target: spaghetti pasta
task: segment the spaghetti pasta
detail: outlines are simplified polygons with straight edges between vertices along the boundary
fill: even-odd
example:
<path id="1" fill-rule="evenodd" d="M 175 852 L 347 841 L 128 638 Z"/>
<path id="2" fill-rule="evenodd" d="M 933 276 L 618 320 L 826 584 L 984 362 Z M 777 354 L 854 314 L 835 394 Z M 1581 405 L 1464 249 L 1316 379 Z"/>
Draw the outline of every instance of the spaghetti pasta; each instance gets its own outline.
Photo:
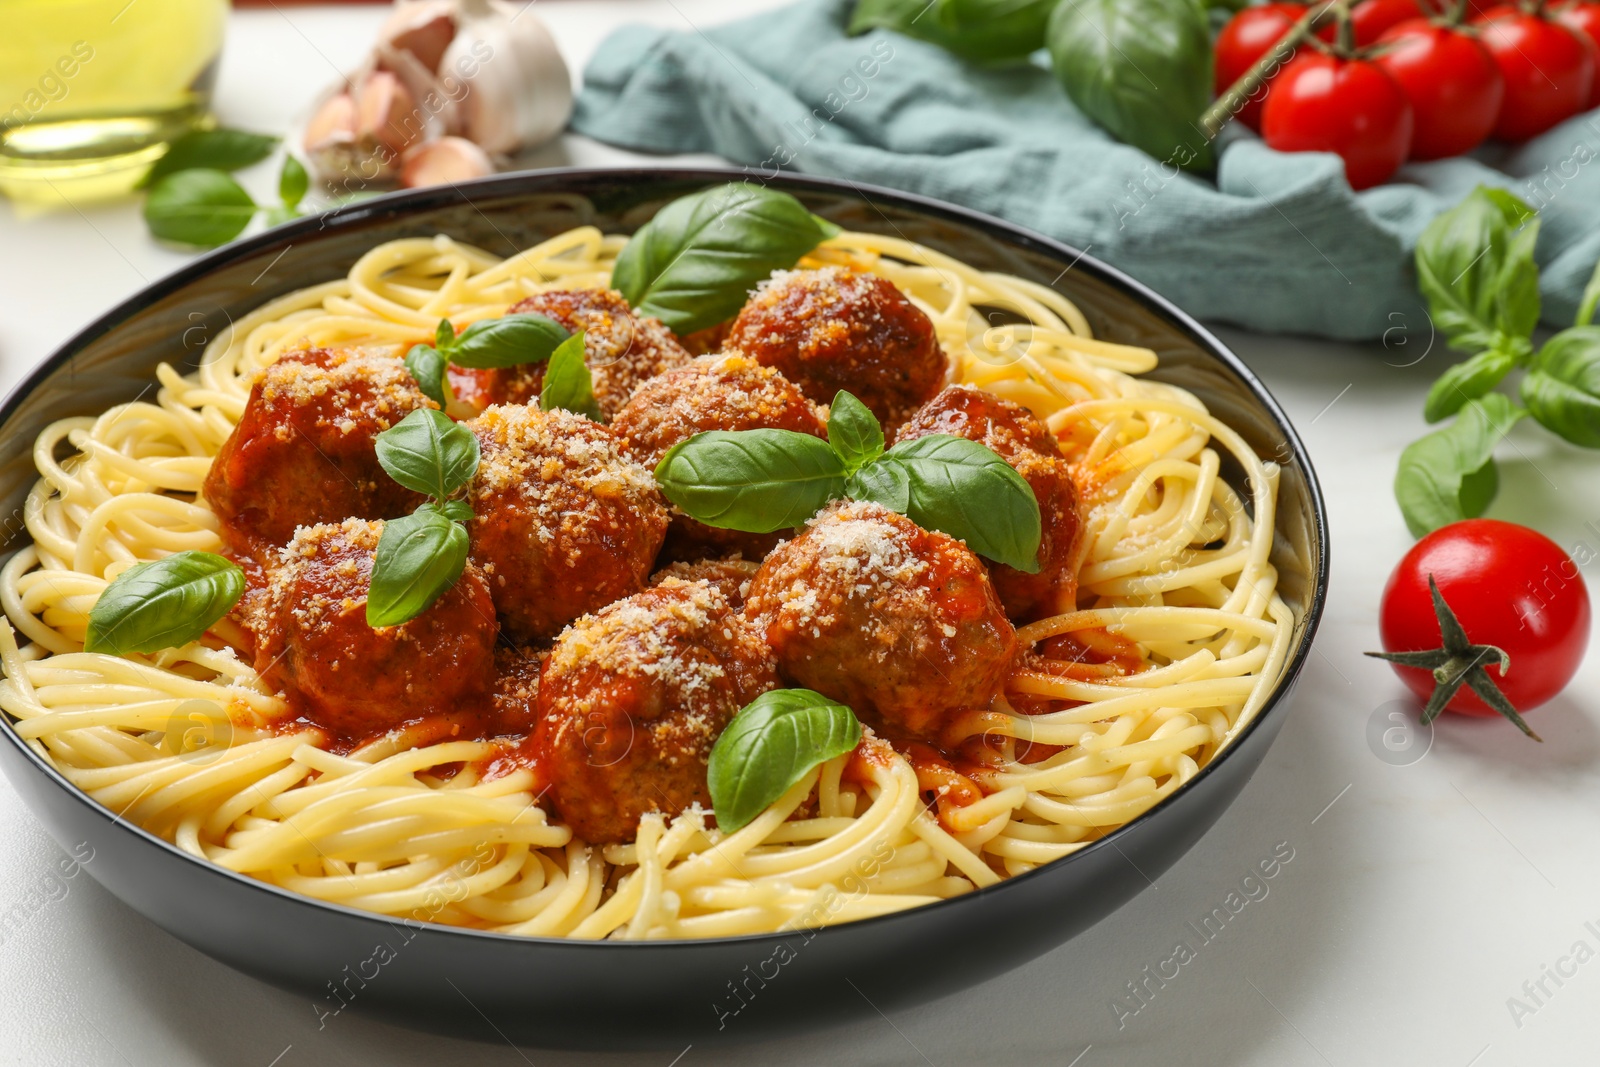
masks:
<path id="1" fill-rule="evenodd" d="M 96 801 L 199 858 L 311 897 L 395 916 L 530 936 L 616 939 L 716 937 L 849 922 L 968 892 L 1070 854 L 1170 796 L 1218 754 L 1263 705 L 1283 672 L 1293 623 L 1269 559 L 1278 471 L 1186 391 L 1144 378 L 1155 353 L 1094 338 L 1082 313 L 1051 287 L 983 271 L 903 239 L 847 231 L 824 242 L 801 266 L 845 265 L 887 277 L 931 318 L 958 381 L 1028 406 L 1060 437 L 1085 505 L 1075 608 L 1020 628 L 1022 644 L 1069 639 L 1102 656 L 1054 666 L 1024 656 L 991 707 L 963 715 L 943 740 L 948 749 L 978 737 L 985 757 L 977 771 L 914 763 L 880 745 L 823 763 L 738 832 L 719 832 L 697 807 L 671 819 L 646 814 L 629 844 L 590 846 L 545 814 L 528 769 L 489 774 L 491 741 L 431 739 L 401 728 L 342 755 L 325 749 L 317 731 L 283 729 L 284 704 L 235 651 L 243 636 L 225 619 L 208 640 L 150 655 L 121 657 L 82 652 L 89 612 L 105 585 L 133 564 L 188 549 L 217 550 L 220 524 L 198 494 L 211 461 L 242 415 L 254 375 L 289 351 L 306 346 L 371 346 L 397 355 L 447 315 L 459 328 L 548 289 L 605 287 L 624 238 L 581 226 L 503 261 L 443 236 L 392 241 L 366 253 L 344 278 L 284 296 L 243 317 L 209 347 L 193 375 L 162 365 L 158 396 L 47 427 L 33 452 L 40 478 L 25 507 L 31 542 L 0 570 L 0 702 L 21 737 Z M 1244 496 L 1220 476 L 1224 452 L 1245 472 Z M 988 327 L 994 309 L 1016 324 Z"/>

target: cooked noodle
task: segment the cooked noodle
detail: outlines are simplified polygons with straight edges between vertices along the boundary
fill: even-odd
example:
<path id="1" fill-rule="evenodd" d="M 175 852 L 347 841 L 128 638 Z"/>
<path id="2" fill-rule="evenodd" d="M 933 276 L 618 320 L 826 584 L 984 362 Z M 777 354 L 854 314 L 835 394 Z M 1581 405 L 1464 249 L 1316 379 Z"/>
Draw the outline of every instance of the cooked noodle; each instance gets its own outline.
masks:
<path id="1" fill-rule="evenodd" d="M 1064 634 L 1097 651 L 1135 650 L 1144 668 L 1126 673 L 1089 661 L 1050 671 L 1020 660 L 1006 693 L 1031 699 L 1025 715 L 1000 696 L 988 710 L 966 714 L 942 740 L 947 750 L 976 734 L 987 738 L 985 768 L 968 776 L 901 758 L 839 757 L 814 770 L 746 828 L 724 835 L 696 807 L 674 819 L 645 815 L 632 844 L 591 848 L 543 812 L 528 769 L 486 776 L 493 742 L 416 743 L 403 728 L 342 756 L 319 747 L 321 734 L 273 728 L 286 709 L 247 662 L 216 638 L 144 657 L 83 653 L 88 613 L 106 584 L 130 565 L 187 549 L 220 550 L 219 521 L 196 496 L 212 459 L 243 413 L 254 375 L 290 349 L 326 345 L 404 346 L 427 337 L 445 315 L 459 328 L 545 289 L 603 287 L 625 238 L 582 226 L 504 261 L 442 236 L 394 241 L 369 251 L 345 278 L 283 296 L 241 319 L 209 347 L 194 375 L 161 366 L 158 397 L 48 426 L 34 449 L 41 478 L 25 506 L 32 541 L 0 571 L 0 600 L 12 627 L 0 626 L 0 703 L 24 739 L 97 802 L 196 856 L 311 897 L 401 917 L 525 935 L 589 938 L 696 938 L 765 932 L 863 919 L 970 891 L 1069 854 L 1150 809 L 1193 777 L 1263 706 L 1284 668 L 1293 622 L 1269 562 L 1278 471 L 1184 390 L 1135 376 L 1156 366 L 1152 351 L 1094 340 L 1080 311 L 1048 286 L 978 270 L 909 241 L 852 232 L 830 239 L 801 265 L 847 264 L 889 277 L 931 317 L 951 361 L 951 377 L 1024 404 L 1048 421 L 1072 463 L 1085 509 L 1076 608 L 1021 628 L 1022 644 Z M 1223 451 L 1246 473 L 1248 500 L 1218 476 Z M 988 328 L 983 312 L 996 308 L 1021 325 Z M 212 632 L 237 645 L 243 636 L 226 621 Z M 930 810 L 923 791 L 948 787 Z"/>

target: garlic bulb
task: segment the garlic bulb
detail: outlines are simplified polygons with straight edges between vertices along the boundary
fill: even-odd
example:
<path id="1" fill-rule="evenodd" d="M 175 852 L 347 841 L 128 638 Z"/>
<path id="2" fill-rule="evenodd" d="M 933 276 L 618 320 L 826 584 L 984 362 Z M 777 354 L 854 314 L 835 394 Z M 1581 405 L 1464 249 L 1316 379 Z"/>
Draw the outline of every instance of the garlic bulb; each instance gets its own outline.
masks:
<path id="1" fill-rule="evenodd" d="M 539 144 L 561 131 L 570 116 L 573 103 L 570 74 L 547 28 L 535 18 L 518 18 L 518 9 L 498 0 L 460 0 L 461 20 L 456 36 L 444 53 L 440 72 L 459 71 L 469 88 L 460 102 L 463 135 L 491 153 L 510 153 L 521 147 Z"/>
<path id="2" fill-rule="evenodd" d="M 456 35 L 456 4 L 450 0 L 401 0 L 395 7 L 379 32 L 379 41 L 398 51 L 411 55 L 429 72 L 438 72 L 445 50 Z"/>
<path id="3" fill-rule="evenodd" d="M 385 22 L 373 50 L 363 67 L 322 103 L 305 130 L 304 147 L 320 179 L 329 181 L 412 185 L 435 180 L 458 180 L 493 170 L 492 156 L 507 155 L 550 139 L 566 125 L 573 103 L 570 74 L 549 32 L 537 18 L 501 0 L 400 0 Z M 456 144 L 425 152 L 421 150 L 447 137 L 465 138 L 481 152 Z"/>

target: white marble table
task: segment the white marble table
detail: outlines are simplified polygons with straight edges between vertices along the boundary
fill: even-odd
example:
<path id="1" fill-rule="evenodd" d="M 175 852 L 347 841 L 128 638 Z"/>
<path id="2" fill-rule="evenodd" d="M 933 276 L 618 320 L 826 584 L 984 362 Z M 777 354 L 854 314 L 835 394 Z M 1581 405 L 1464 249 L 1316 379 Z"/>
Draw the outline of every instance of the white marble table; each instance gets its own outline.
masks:
<path id="1" fill-rule="evenodd" d="M 1527 743 L 1506 723 L 1448 717 L 1416 762 L 1381 758 L 1368 729 L 1404 691 L 1386 667 L 1359 654 L 1375 644 L 1376 601 L 1388 570 L 1411 543 L 1388 491 L 1398 450 L 1421 430 L 1421 398 L 1444 353 L 1404 368 L 1428 343 L 1426 322 L 1411 322 L 1389 350 L 1222 332 L 1274 390 L 1306 438 L 1331 504 L 1335 556 L 1329 608 L 1295 708 L 1259 774 L 1213 832 L 1151 889 L 1084 936 L 1027 966 L 944 1002 L 779 1045 L 722 1051 L 690 1048 L 677 1063 L 849 1064 L 1262 1065 L 1438 1064 L 1447 1067 L 1593 1063 L 1600 1034 L 1600 893 L 1600 659 L 1592 658 L 1566 695 L 1534 714 L 1546 744 Z M 590 1056 L 451 1040 L 344 1016 L 320 1031 L 312 1003 L 253 981 L 193 951 L 124 907 L 87 877 L 51 881 L 60 852 L 6 783 L 0 786 L 0 1063 L 36 1065 L 277 1065 L 668 1065 L 673 1054 Z M 130 203 L 26 218 L 0 207 L 0 377 L 6 387 L 93 316 L 186 260 L 151 243 Z M 357 60 L 382 10 L 285 7 L 236 14 L 223 67 L 218 110 L 232 125 L 280 131 L 303 119 L 317 87 Z M 1493 513 L 1533 523 L 1565 545 L 1600 550 L 1600 464 L 1523 426 L 1502 449 L 1502 495 Z M 539 5 L 572 62 L 581 63 L 610 28 L 626 19 L 705 26 L 751 8 L 734 0 L 553 1 Z M 1252 903 L 1134 1015 L 1112 1005 L 1274 849 L 1293 857 Z M 571 136 L 540 153 L 539 163 L 607 164 L 632 157 Z M 265 195 L 274 175 L 262 166 L 245 179 Z"/>

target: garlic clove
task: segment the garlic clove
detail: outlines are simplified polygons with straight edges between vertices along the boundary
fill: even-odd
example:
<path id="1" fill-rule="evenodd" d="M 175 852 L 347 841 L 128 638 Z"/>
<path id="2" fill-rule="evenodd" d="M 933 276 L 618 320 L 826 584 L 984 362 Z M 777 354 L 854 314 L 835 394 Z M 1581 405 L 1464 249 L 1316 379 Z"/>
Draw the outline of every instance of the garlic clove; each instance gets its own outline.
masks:
<path id="1" fill-rule="evenodd" d="M 460 124 L 458 109 L 462 86 L 459 82 L 447 84 L 410 53 L 380 42 L 375 46 L 374 55 L 379 69 L 394 74 L 418 105 L 418 122 L 413 124 L 425 128 L 425 138 L 458 131 Z"/>
<path id="2" fill-rule="evenodd" d="M 356 131 L 357 141 L 396 158 L 411 144 L 422 139 L 426 131 L 427 118 L 418 107 L 414 97 L 395 74 L 385 71 L 374 71 L 357 86 L 355 98 L 357 116 Z"/>
<path id="3" fill-rule="evenodd" d="M 317 110 L 308 124 L 303 137 L 302 146 L 313 171 L 321 181 L 331 183 L 360 174 L 365 154 L 358 146 L 356 137 L 357 111 L 355 101 L 349 93 L 341 91 L 329 97 Z"/>
<path id="4" fill-rule="evenodd" d="M 570 73 L 548 29 L 535 17 L 518 18 L 518 9 L 496 0 L 460 0 L 457 34 L 445 51 L 439 70 L 440 78 L 459 77 L 465 84 L 465 95 L 459 100 L 460 132 L 490 153 L 509 153 L 544 142 L 564 128 L 571 113 L 573 100 Z"/>
<path id="5" fill-rule="evenodd" d="M 355 140 L 357 123 L 355 102 L 349 92 L 337 92 L 321 104 L 307 125 L 303 138 L 303 147 L 309 153 L 339 142 L 349 143 Z"/>
<path id="6" fill-rule="evenodd" d="M 413 56 L 429 72 L 438 71 L 444 53 L 457 32 L 456 7 L 452 0 L 401 0 L 380 29 L 378 36 L 379 43 Z"/>
<path id="7" fill-rule="evenodd" d="M 493 161 L 477 144 L 460 137 L 446 136 L 436 140 L 419 144 L 408 151 L 403 160 L 400 174 L 401 184 L 413 188 L 442 184 L 452 184 L 486 176 L 495 172 Z"/>

